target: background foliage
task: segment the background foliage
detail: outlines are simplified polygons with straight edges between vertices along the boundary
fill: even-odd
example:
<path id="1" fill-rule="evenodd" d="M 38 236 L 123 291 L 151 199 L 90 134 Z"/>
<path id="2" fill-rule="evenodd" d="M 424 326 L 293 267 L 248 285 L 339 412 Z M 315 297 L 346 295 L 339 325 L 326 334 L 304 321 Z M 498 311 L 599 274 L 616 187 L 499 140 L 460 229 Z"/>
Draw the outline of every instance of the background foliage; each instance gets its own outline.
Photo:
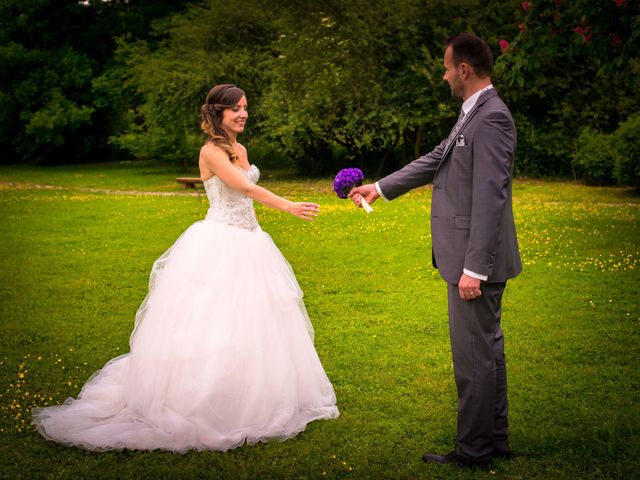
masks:
<path id="1" fill-rule="evenodd" d="M 69 163 L 99 159 L 154 158 L 182 164 L 194 163 L 203 138 L 199 131 L 199 108 L 208 89 L 216 83 L 234 82 L 246 90 L 252 110 L 251 128 L 245 138 L 256 161 L 276 166 L 296 165 L 302 175 L 322 175 L 348 165 L 359 166 L 377 177 L 430 150 L 448 131 L 459 107 L 442 78 L 442 43 L 452 33 L 465 30 L 478 34 L 491 43 L 496 59 L 494 83 L 514 113 L 519 133 L 517 173 L 532 176 L 580 176 L 592 182 L 594 176 L 577 160 L 586 135 L 613 134 L 632 114 L 640 112 L 638 37 L 640 31 L 638 2 L 623 0 L 540 0 L 532 3 L 509 0 L 389 0 L 311 1 L 263 0 L 142 1 L 3 0 L 0 6 L 0 146 L 0 163 Z M 624 147 L 626 167 L 600 177 L 596 181 L 637 185 L 638 136 L 618 135 L 633 145 Z"/>
<path id="2" fill-rule="evenodd" d="M 501 90 L 515 114 L 519 135 L 519 156 L 517 164 L 520 170 L 535 175 L 568 174 L 571 170 L 571 159 L 576 147 L 576 140 L 583 129 L 590 129 L 596 132 L 611 133 L 632 114 L 640 111 L 639 82 L 640 67 L 639 50 L 640 20 L 638 3 L 625 0 L 573 0 L 540 0 L 533 2 L 522 2 L 516 19 L 518 31 L 504 53 L 497 59 L 497 75 L 508 87 Z"/>

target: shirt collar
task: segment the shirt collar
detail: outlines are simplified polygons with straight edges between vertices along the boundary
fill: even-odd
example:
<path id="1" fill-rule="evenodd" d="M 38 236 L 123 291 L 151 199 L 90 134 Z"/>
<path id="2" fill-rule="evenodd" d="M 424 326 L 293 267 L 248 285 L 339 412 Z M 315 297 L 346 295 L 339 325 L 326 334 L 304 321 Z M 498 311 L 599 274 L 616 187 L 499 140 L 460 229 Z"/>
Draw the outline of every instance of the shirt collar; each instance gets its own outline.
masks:
<path id="1" fill-rule="evenodd" d="M 489 85 L 480 90 L 472 95 L 463 103 L 462 108 L 464 112 L 465 116 L 470 112 L 477 102 L 477 101 L 481 94 L 493 88 L 493 84 L 489 84 Z"/>

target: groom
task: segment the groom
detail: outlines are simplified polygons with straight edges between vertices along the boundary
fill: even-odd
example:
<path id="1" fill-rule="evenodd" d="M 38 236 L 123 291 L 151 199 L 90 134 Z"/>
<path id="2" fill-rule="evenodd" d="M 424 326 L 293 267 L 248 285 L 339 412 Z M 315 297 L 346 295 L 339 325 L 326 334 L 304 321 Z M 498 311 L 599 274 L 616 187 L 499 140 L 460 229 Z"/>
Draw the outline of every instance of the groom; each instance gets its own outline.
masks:
<path id="1" fill-rule="evenodd" d="M 507 279 L 515 277 L 522 270 L 512 209 L 512 180 L 516 143 L 515 125 L 509 111 L 491 84 L 492 54 L 487 43 L 474 35 L 460 33 L 450 37 L 445 44 L 444 63 L 444 78 L 450 86 L 452 95 L 463 100 L 460 116 L 448 137 L 430 152 L 376 183 L 354 188 L 349 195 L 359 207 L 363 196 L 370 204 L 380 197 L 390 201 L 412 189 L 433 182 L 431 222 L 433 263 L 448 285 L 449 328 L 458 401 L 457 437 L 455 450 L 445 455 L 427 453 L 422 457 L 425 462 L 487 467 L 493 457 L 509 458 L 505 357 L 503 334 L 500 326 L 502 297 Z"/>

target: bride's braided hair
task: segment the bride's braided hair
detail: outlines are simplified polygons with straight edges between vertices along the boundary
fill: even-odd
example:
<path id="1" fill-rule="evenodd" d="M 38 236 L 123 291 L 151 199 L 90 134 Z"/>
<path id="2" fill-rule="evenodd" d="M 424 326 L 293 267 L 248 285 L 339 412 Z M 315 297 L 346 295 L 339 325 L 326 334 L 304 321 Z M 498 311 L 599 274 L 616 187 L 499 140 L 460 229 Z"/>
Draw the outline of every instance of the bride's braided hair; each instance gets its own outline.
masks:
<path id="1" fill-rule="evenodd" d="M 234 107 L 245 94 L 241 89 L 231 84 L 221 84 L 212 88 L 207 95 L 205 103 L 201 108 L 201 129 L 208 135 L 208 140 L 225 151 L 229 157 L 231 162 L 238 161 L 238 155 L 232 147 L 227 133 L 221 126 L 223 111 L 225 109 Z"/>

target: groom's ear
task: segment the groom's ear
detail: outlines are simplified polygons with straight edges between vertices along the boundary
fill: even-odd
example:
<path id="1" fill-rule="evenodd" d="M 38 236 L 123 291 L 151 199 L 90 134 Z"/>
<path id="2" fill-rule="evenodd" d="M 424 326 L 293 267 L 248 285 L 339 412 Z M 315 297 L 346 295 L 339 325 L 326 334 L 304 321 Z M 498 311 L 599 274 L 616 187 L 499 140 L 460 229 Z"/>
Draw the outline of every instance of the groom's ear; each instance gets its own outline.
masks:
<path id="1" fill-rule="evenodd" d="M 469 77 L 472 72 L 471 66 L 465 62 L 461 62 L 458 67 L 459 71 L 459 76 L 460 74 L 461 79 L 465 80 Z"/>

